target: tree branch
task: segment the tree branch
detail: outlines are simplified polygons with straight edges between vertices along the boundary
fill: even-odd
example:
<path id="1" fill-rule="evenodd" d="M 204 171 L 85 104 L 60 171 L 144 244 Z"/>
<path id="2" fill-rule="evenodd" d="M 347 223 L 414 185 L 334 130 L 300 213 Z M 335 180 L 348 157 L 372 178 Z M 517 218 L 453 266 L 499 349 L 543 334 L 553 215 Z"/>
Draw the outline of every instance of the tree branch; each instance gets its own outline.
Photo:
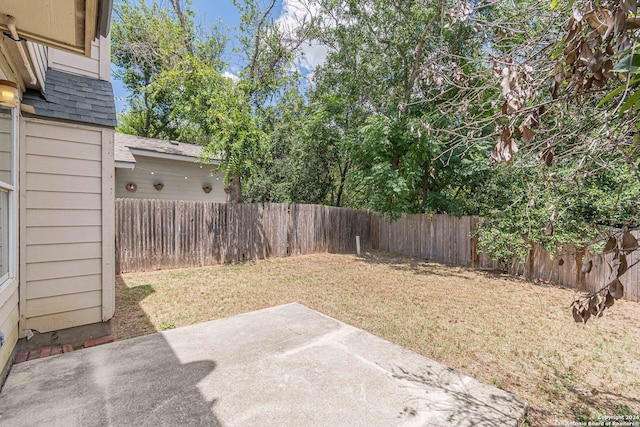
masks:
<path id="1" fill-rule="evenodd" d="M 403 103 L 406 105 L 410 100 L 421 63 L 425 40 L 429 31 L 431 26 L 440 15 L 442 7 L 442 2 L 440 2 L 435 13 L 428 22 L 427 22 L 419 39 L 414 60 L 414 63 L 409 80 L 406 85 Z"/>
<path id="2" fill-rule="evenodd" d="M 178 18 L 182 27 L 184 33 L 183 38 L 186 48 L 191 55 L 193 55 L 194 51 L 191 38 L 191 32 L 182 12 L 180 4 L 180 0 L 171 0 L 171 2 Z"/>

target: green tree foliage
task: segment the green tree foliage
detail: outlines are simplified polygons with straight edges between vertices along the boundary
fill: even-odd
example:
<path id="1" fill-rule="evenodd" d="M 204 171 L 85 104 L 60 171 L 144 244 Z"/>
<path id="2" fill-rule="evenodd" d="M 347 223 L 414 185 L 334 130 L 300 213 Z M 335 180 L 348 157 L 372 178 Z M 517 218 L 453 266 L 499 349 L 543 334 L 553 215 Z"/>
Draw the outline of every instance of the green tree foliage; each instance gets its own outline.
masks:
<path id="1" fill-rule="evenodd" d="M 131 94 L 129 110 L 120 118 L 121 131 L 203 144 L 209 156 L 221 156 L 236 202 L 242 199 L 243 185 L 246 200 L 327 204 L 376 210 L 394 217 L 402 213 L 474 214 L 485 217 L 480 234 L 483 249 L 499 259 L 523 258 L 534 241 L 554 251 L 563 242 L 581 246 L 595 240 L 599 226 L 638 226 L 640 190 L 640 142 L 636 106 L 638 95 L 637 42 L 638 20 L 628 1 L 597 2 L 581 1 L 548 3 L 530 0 L 467 3 L 450 0 L 309 0 L 308 10 L 293 27 L 285 27 L 274 16 L 276 1 L 235 0 L 241 16 L 236 53 L 244 58 L 236 83 L 222 76 L 225 40 L 215 29 L 203 32 L 190 8 L 172 0 L 173 12 L 129 0 L 119 3 L 113 33 L 115 62 Z M 301 49 L 310 41 L 328 46 L 328 57 L 305 83 L 296 66 Z"/>
<path id="2" fill-rule="evenodd" d="M 633 141 L 635 117 L 613 118 L 600 102 L 617 83 L 603 84 L 589 55 L 577 56 L 576 65 L 557 62 L 568 53 L 571 8 L 550 8 L 549 3 L 530 1 L 489 3 L 479 2 L 415 1 L 399 2 L 376 0 L 357 2 L 322 0 L 325 23 L 320 39 L 332 49 L 326 63 L 316 71 L 315 86 L 309 97 L 329 93 L 341 104 L 338 109 L 355 117 L 349 124 L 351 138 L 342 141 L 351 163 L 346 188 L 352 190 L 347 197 L 357 205 L 394 215 L 404 212 L 443 212 L 459 214 L 477 214 L 487 217 L 482 227 L 484 249 L 499 258 L 524 257 L 531 242 L 538 242 L 553 251 L 562 243 L 587 244 L 597 234 L 593 225 L 619 226 L 638 225 L 637 204 L 640 187 L 637 179 L 637 144 Z M 595 45 L 606 30 L 588 25 L 585 17 L 578 50 Z"/>
<path id="3" fill-rule="evenodd" d="M 181 14 L 185 27 L 181 25 L 177 12 L 163 9 L 155 2 L 148 3 L 143 0 L 122 0 L 114 5 L 114 18 L 111 31 L 112 45 L 112 61 L 115 66 L 114 77 L 121 79 L 129 93 L 127 110 L 119 116 L 118 131 L 149 137 L 164 139 L 177 139 L 179 124 L 171 120 L 170 116 L 175 100 L 160 83 L 162 74 L 176 69 L 179 63 L 193 57 L 205 64 L 219 70 L 224 65 L 220 58 L 225 46 L 226 40 L 214 27 L 206 31 L 195 24 L 195 17 L 187 1 L 187 9 Z"/>
<path id="4" fill-rule="evenodd" d="M 332 157 L 329 147 L 316 143 L 317 139 L 309 132 L 310 122 L 314 118 L 308 116 L 308 110 L 305 105 L 305 100 L 294 86 L 283 96 L 276 105 L 266 107 L 261 110 L 262 123 L 265 128 L 265 133 L 269 135 L 271 156 L 260 163 L 260 173 L 251 180 L 247 191 L 248 201 L 268 201 L 284 203 L 326 203 L 326 196 L 330 190 L 331 180 L 328 167 Z"/>
<path id="5" fill-rule="evenodd" d="M 454 61 L 452 57 L 477 50 L 482 41 L 470 36 L 469 28 L 461 24 L 446 26 L 444 2 L 411 1 L 401 2 L 378 0 L 354 3 L 346 1 L 322 1 L 326 19 L 321 41 L 332 48 L 325 64 L 317 70 L 315 79 L 317 99 L 340 100 L 333 108 L 350 117 L 344 143 L 350 158 L 347 187 L 353 190 L 348 197 L 359 201 L 369 208 L 393 215 L 403 212 L 456 212 L 458 204 L 455 199 L 461 194 L 459 174 L 464 167 L 455 139 L 448 135 L 437 135 L 432 129 L 457 127 L 457 117 L 441 114 L 439 102 L 426 102 L 434 91 L 442 100 L 452 100 L 461 95 L 454 84 L 438 87 L 429 80 L 425 66 L 443 51 L 448 51 L 448 62 L 443 66 L 462 70 L 473 65 L 463 59 Z"/>
<path id="6" fill-rule="evenodd" d="M 250 176 L 254 172 L 256 159 L 262 158 L 267 151 L 265 134 L 259 126 L 254 115 L 252 106 L 244 95 L 240 86 L 221 74 L 218 69 L 194 57 L 188 57 L 177 64 L 172 70 L 167 70 L 159 76 L 157 84 L 173 99 L 167 117 L 171 122 L 181 124 L 175 128 L 177 140 L 203 145 L 206 160 L 219 159 L 228 183 L 235 178 Z M 236 188 L 241 189 L 241 182 L 235 182 Z"/>
<path id="7" fill-rule="evenodd" d="M 514 167 L 523 170 L 526 184 L 540 190 L 522 195 L 523 185 L 513 187 L 514 193 L 521 201 L 495 213 L 484 226 L 485 248 L 495 255 L 501 250 L 505 260 L 516 253 L 522 259 L 530 241 L 541 243 L 551 250 L 559 249 L 559 243 L 572 243 L 579 247 L 592 242 L 597 233 L 596 225 L 615 227 L 636 226 L 640 224 L 637 201 L 640 196 L 640 182 L 638 172 L 640 157 L 637 140 L 638 124 L 636 114 L 631 112 L 630 103 L 633 99 L 631 85 L 632 73 L 615 73 L 616 62 L 629 57 L 637 31 L 635 13 L 625 9 L 623 2 L 575 2 L 558 5 L 553 11 L 540 12 L 548 24 L 533 28 L 537 37 L 529 36 L 519 44 L 537 39 L 540 53 L 519 62 L 517 55 L 507 52 L 494 57 L 494 67 L 501 68 L 501 94 L 504 100 L 500 130 L 492 156 L 499 161 L 515 154 L 514 147 L 520 147 Z M 516 251 L 506 251 L 506 247 L 517 241 L 521 242 Z M 530 209 L 530 204 L 544 209 Z"/>
<path id="8" fill-rule="evenodd" d="M 348 176 L 353 161 L 350 155 L 350 148 L 356 129 L 349 126 L 353 116 L 342 110 L 341 103 L 330 95 L 320 96 L 317 91 L 311 91 L 306 98 L 300 93 L 298 88 L 294 87 L 277 104 L 269 108 L 262 109 L 263 117 L 262 123 L 268 127 L 267 133 L 270 137 L 273 162 L 261 164 L 261 172 L 250 184 L 249 199 L 255 201 L 269 201 L 285 203 L 316 203 L 337 206 L 363 206 L 351 193 L 351 197 L 345 197 Z"/>
<path id="9" fill-rule="evenodd" d="M 242 201 L 242 180 L 248 179 L 255 170 L 254 161 L 267 158 L 266 137 L 259 123 L 258 107 L 281 88 L 290 66 L 292 40 L 285 39 L 270 14 L 274 2 L 265 10 L 258 9 L 252 1 L 236 2 L 242 13 L 242 30 L 252 33 L 241 39 L 242 48 L 240 52 L 246 55 L 246 66 L 237 82 L 222 75 L 225 64 L 221 58 L 227 40 L 215 28 L 205 31 L 195 23 L 194 15 L 188 0 L 183 7 L 179 0 L 172 1 L 173 12 L 169 13 L 153 1 L 150 6 L 143 0 L 136 2 L 125 0 L 117 5 L 113 29 L 114 48 L 113 61 L 117 65 L 116 76 L 121 77 L 130 92 L 129 109 L 120 116 L 119 131 L 156 138 L 171 139 L 204 145 L 206 157 L 219 158 L 234 202 Z"/>

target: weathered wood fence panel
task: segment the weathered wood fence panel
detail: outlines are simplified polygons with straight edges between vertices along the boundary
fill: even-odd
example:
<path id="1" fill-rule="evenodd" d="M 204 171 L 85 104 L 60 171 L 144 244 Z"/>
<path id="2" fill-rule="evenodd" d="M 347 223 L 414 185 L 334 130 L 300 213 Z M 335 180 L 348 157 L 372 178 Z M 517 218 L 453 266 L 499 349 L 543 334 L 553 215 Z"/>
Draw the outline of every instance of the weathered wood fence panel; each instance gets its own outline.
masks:
<path id="1" fill-rule="evenodd" d="M 201 266 L 281 256 L 328 252 L 344 253 L 356 251 L 355 236 L 360 236 L 362 250 L 372 249 L 373 223 L 377 225 L 377 214 L 365 211 L 314 205 L 258 204 L 221 204 L 201 202 L 133 199 L 116 199 L 116 255 L 118 272 L 126 272 Z"/>
<path id="2" fill-rule="evenodd" d="M 489 269 L 501 268 L 500 263 L 491 259 L 485 254 L 478 252 L 478 243 L 474 235 L 479 223 L 479 217 L 456 217 L 445 215 L 404 215 L 394 222 L 383 218 L 379 219 L 379 249 L 411 257 L 458 265 Z M 603 288 L 610 280 L 606 260 L 610 261 L 613 255 L 609 253 L 606 257 L 601 254 L 585 253 L 567 244 L 554 257 L 540 245 L 534 244 L 524 263 L 514 261 L 506 268 L 510 274 L 549 282 L 587 292 L 594 292 Z M 620 279 L 624 286 L 626 300 L 640 301 L 640 249 L 627 256 L 629 269 Z M 581 272 L 583 259 L 594 261 L 591 272 L 586 274 Z M 640 240 L 640 230 L 633 230 L 633 234 Z"/>
<path id="3" fill-rule="evenodd" d="M 381 219 L 379 223 L 379 249 L 412 257 L 465 266 L 477 265 L 477 260 L 474 254 L 475 244 L 471 234 L 477 224 L 473 217 L 456 217 L 445 215 L 428 215 L 404 215 L 397 220 Z"/>
<path id="4" fill-rule="evenodd" d="M 478 250 L 478 242 L 474 235 L 479 223 L 479 217 L 456 217 L 445 215 L 404 215 L 395 222 L 372 212 L 316 205 L 256 204 L 220 204 L 201 202 L 125 199 L 116 199 L 116 256 L 118 272 L 126 272 L 201 266 L 264 258 L 327 252 L 338 253 L 354 253 L 356 249 L 355 236 L 360 236 L 362 250 L 379 249 L 411 257 L 458 265 L 490 269 L 500 268 L 500 264 Z M 584 291 L 598 291 L 609 281 L 604 255 L 581 252 L 568 245 L 553 257 L 539 245 L 534 245 L 524 263 L 513 262 L 507 268 L 510 274 L 546 281 Z M 640 249 L 627 256 L 630 268 L 621 278 L 625 291 L 625 299 L 640 301 Z M 585 259 L 594 261 L 592 269 L 587 275 L 581 272 L 582 263 Z M 634 230 L 634 235 L 640 239 L 640 230 Z"/>
<path id="5" fill-rule="evenodd" d="M 538 244 L 534 244 L 524 264 L 516 262 L 512 263 L 508 270 L 510 274 L 524 276 L 528 278 L 542 280 L 587 292 L 597 292 L 612 280 L 606 262 L 612 260 L 613 254 L 600 254 L 581 251 L 570 245 L 566 245 L 554 257 Z M 636 250 L 627 256 L 627 262 L 630 267 L 620 278 L 624 286 L 624 297 L 629 300 L 640 301 L 640 250 Z M 582 265 L 584 260 L 592 262 L 591 272 L 582 274 Z M 633 230 L 632 234 L 640 241 L 640 230 Z"/>

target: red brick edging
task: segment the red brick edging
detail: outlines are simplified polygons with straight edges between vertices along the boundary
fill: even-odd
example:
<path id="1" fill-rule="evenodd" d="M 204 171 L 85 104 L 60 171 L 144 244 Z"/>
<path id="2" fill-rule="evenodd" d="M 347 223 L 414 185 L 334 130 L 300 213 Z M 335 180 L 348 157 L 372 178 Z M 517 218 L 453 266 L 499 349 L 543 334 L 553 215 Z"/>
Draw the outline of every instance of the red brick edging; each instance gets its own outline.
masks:
<path id="1" fill-rule="evenodd" d="M 25 351 L 20 352 L 16 358 L 14 362 L 15 364 L 46 357 L 59 354 L 66 353 L 73 351 L 73 347 L 69 344 L 64 344 L 66 345 L 60 346 L 45 347 L 37 350 Z"/>
<path id="2" fill-rule="evenodd" d="M 110 335 L 102 337 L 88 340 L 84 342 L 83 347 L 86 348 L 104 344 L 110 343 L 114 341 L 114 337 Z"/>
<path id="3" fill-rule="evenodd" d="M 65 344 L 61 346 L 44 347 L 39 349 L 22 351 L 17 356 L 14 362 L 16 364 L 37 359 L 60 354 L 72 352 L 74 350 L 72 344 Z M 110 335 L 107 336 L 88 340 L 84 342 L 83 347 L 86 348 L 100 345 L 113 342 L 114 341 L 114 337 Z"/>

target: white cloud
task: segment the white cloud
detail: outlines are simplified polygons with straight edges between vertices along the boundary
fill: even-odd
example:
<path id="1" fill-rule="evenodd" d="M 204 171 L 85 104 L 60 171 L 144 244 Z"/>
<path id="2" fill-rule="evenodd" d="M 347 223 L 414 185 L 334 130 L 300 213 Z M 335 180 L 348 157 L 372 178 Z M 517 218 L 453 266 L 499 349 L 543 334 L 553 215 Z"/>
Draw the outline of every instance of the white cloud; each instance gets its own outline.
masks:
<path id="1" fill-rule="evenodd" d="M 319 8 L 314 2 L 307 0 L 283 0 L 282 12 L 277 22 L 281 29 L 288 33 L 293 33 L 299 28 L 310 20 L 312 16 L 316 16 L 319 12 Z M 324 64 L 330 49 L 326 46 L 313 41 L 304 43 L 299 48 L 300 53 L 299 66 L 308 71 L 312 71 L 319 65 Z"/>
<path id="2" fill-rule="evenodd" d="M 301 47 L 303 56 L 300 57 L 300 65 L 305 68 L 309 70 L 314 70 L 318 65 L 322 65 L 325 61 L 329 53 L 329 47 L 318 43 L 313 42 L 311 43 L 306 43 Z"/>
<path id="3" fill-rule="evenodd" d="M 228 71 L 224 71 L 222 74 L 222 76 L 230 79 L 235 83 L 236 83 L 239 81 L 239 77 L 236 75 Z"/>

